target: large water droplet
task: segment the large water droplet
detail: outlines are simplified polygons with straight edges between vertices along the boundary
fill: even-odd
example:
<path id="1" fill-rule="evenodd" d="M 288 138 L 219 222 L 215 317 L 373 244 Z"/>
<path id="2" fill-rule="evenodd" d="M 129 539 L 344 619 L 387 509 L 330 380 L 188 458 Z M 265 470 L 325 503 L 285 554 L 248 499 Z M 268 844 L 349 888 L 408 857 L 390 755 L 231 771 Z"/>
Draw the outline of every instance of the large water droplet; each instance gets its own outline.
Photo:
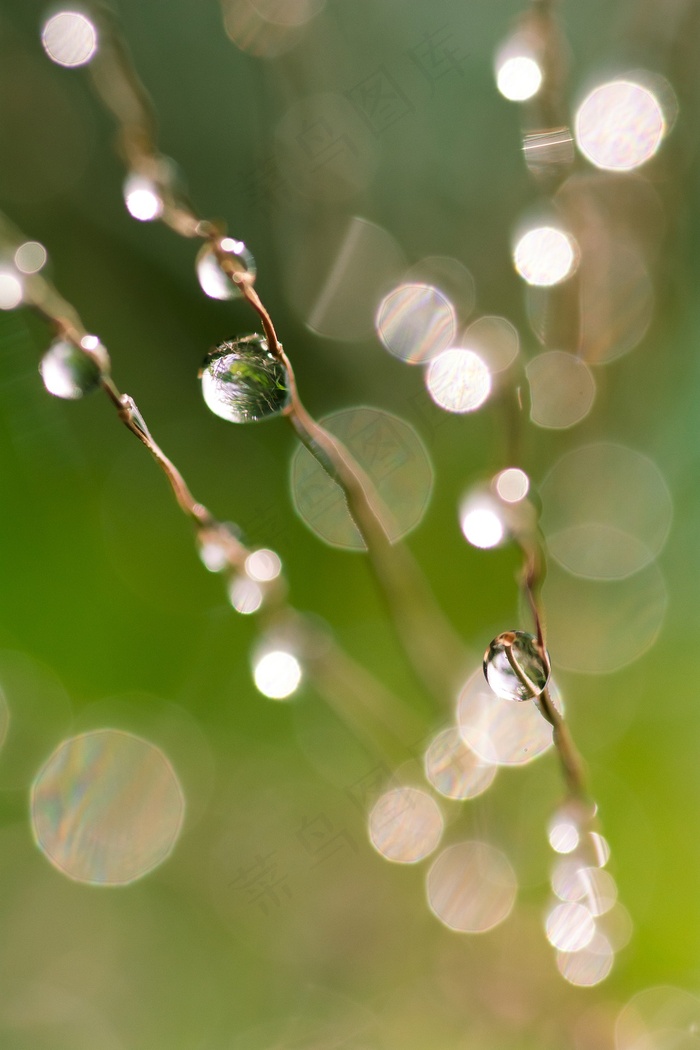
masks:
<path id="1" fill-rule="evenodd" d="M 79 349 L 70 342 L 63 340 L 55 340 L 43 357 L 40 364 L 41 377 L 48 392 L 55 396 L 66 399 L 78 399 L 96 389 L 100 384 L 101 374 L 99 366 L 93 357 Z"/>
<path id="2" fill-rule="evenodd" d="M 508 631 L 499 635 L 491 642 L 484 656 L 484 674 L 492 690 L 501 698 L 519 701 L 530 700 L 540 695 L 546 686 L 549 678 L 549 669 L 548 662 L 541 654 L 534 636 L 521 631 Z"/>
<path id="3" fill-rule="evenodd" d="M 289 403 L 288 375 L 285 365 L 270 352 L 266 341 L 262 336 L 255 334 L 220 344 L 208 357 L 200 374 L 204 400 L 213 413 L 226 420 L 237 423 L 255 422 L 279 414 Z"/>
<path id="4" fill-rule="evenodd" d="M 198 281 L 205 294 L 213 299 L 226 300 L 241 298 L 242 292 L 239 287 L 234 283 L 221 266 L 219 259 L 211 246 L 207 244 L 200 250 L 195 264 Z M 243 242 L 226 236 L 221 240 L 220 245 L 236 272 L 246 272 L 255 277 L 256 265 L 253 257 Z"/>

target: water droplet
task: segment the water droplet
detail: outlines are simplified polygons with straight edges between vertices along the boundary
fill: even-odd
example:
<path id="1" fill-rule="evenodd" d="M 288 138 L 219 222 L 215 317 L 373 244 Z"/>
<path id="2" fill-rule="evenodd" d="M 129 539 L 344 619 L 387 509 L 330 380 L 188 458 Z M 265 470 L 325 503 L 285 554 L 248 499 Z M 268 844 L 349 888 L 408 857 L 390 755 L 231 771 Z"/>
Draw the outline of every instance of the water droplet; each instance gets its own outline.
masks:
<path id="1" fill-rule="evenodd" d="M 83 14 L 77 11 L 63 10 L 51 16 L 43 27 L 41 39 L 44 48 L 49 58 L 57 64 L 70 68 L 81 66 L 89 62 L 94 56 L 97 50 L 97 31 L 92 22 Z"/>
<path id="2" fill-rule="evenodd" d="M 630 171 L 642 165 L 656 153 L 667 130 L 663 109 L 654 93 L 640 84 L 621 79 L 599 85 L 582 102 L 576 114 L 575 133 L 578 147 L 587 159 L 598 168 L 614 171 Z"/>
<path id="3" fill-rule="evenodd" d="M 610 857 L 610 847 L 606 839 L 599 833 L 595 832 L 591 832 L 589 836 L 591 846 L 593 850 L 594 859 L 598 867 L 604 867 L 607 863 Z"/>
<path id="4" fill-rule="evenodd" d="M 515 873 L 507 857 L 489 843 L 478 841 L 464 841 L 450 846 L 443 850 L 431 867 L 427 877 L 427 893 L 429 906 L 438 919 L 451 929 L 466 933 L 484 932 L 498 925 L 508 917 L 514 905 L 518 887 Z"/>
<path id="5" fill-rule="evenodd" d="M 201 287 L 208 297 L 220 300 L 229 300 L 240 298 L 242 294 L 240 289 L 225 272 L 211 245 L 207 244 L 200 250 L 195 264 L 197 276 Z M 226 236 L 219 243 L 236 272 L 256 274 L 256 265 L 253 257 L 243 242 Z"/>
<path id="6" fill-rule="evenodd" d="M 285 366 L 269 351 L 267 342 L 262 336 L 255 334 L 220 344 L 208 357 L 201 373 L 202 391 L 205 402 L 212 412 L 225 420 L 237 423 L 254 422 L 280 414 L 289 403 L 288 375 Z"/>
<path id="7" fill-rule="evenodd" d="M 552 728 L 534 704 L 516 704 L 495 695 L 485 680 L 483 671 L 480 667 L 467 681 L 459 697 L 457 713 L 460 733 L 469 746 L 486 762 L 506 766 L 529 764 L 553 746 Z M 561 701 L 553 678 L 549 683 L 550 698 L 557 709 L 561 711 Z"/>
<path id="8" fill-rule="evenodd" d="M 576 850 L 581 842 L 584 828 L 589 825 L 594 815 L 594 810 L 586 805 L 572 800 L 561 807 L 553 814 L 548 824 L 547 833 L 550 845 L 558 854 L 569 854 Z"/>
<path id="9" fill-rule="evenodd" d="M 540 695 L 546 686 L 549 678 L 549 670 L 548 659 L 543 659 L 534 636 L 521 631 L 507 631 L 497 636 L 490 644 L 484 656 L 484 673 L 492 690 L 501 698 L 520 701 L 530 700 Z"/>
<path id="10" fill-rule="evenodd" d="M 578 987 L 592 987 L 602 982 L 609 975 L 614 963 L 614 951 L 607 938 L 601 932 L 596 932 L 590 943 L 584 948 L 575 952 L 558 952 L 556 960 L 557 967 L 562 976 L 571 984 Z"/>
<path id="11" fill-rule="evenodd" d="M 48 258 L 46 250 L 41 243 L 33 241 L 28 241 L 21 244 L 15 251 L 14 260 L 15 265 L 19 271 L 25 274 L 33 274 L 39 272 L 45 264 Z"/>
<path id="12" fill-rule="evenodd" d="M 697 1040 L 691 1037 L 697 1032 L 697 1026 L 700 1019 L 700 1000 L 694 993 L 669 985 L 650 987 L 638 993 L 620 1010 L 615 1027 L 615 1047 L 619 1050 L 690 1050 L 697 1045 Z"/>
<path id="13" fill-rule="evenodd" d="M 543 77 L 542 71 L 534 57 L 523 54 L 506 57 L 498 63 L 497 74 L 497 87 L 501 94 L 510 101 L 524 101 L 533 97 L 537 94 L 542 83 Z"/>
<path id="14" fill-rule="evenodd" d="M 474 411 L 483 405 L 491 391 L 491 376 L 486 363 L 473 351 L 468 349 L 452 348 L 442 352 L 433 359 L 427 372 L 426 383 L 430 396 L 437 405 L 447 411 L 455 413 L 466 413 Z"/>
<path id="15" fill-rule="evenodd" d="M 433 787 L 445 797 L 456 799 L 474 798 L 486 791 L 493 781 L 497 771 L 496 765 L 484 761 L 465 742 L 456 728 L 448 728 L 440 733 L 433 739 L 428 748 L 424 760 L 426 775 Z"/>
<path id="16" fill-rule="evenodd" d="M 23 283 L 19 274 L 13 271 L 4 270 L 0 272 L 0 310 L 11 310 L 20 305 L 23 299 L 24 293 Z"/>
<path id="17" fill-rule="evenodd" d="M 567 901 L 582 901 L 592 914 L 597 917 L 607 914 L 615 905 L 617 898 L 617 889 L 615 881 L 605 869 L 587 866 L 579 860 L 567 858 L 559 861 L 552 872 L 551 883 L 553 891 L 560 900 Z"/>
<path id="18" fill-rule="evenodd" d="M 143 222 L 153 221 L 162 215 L 164 204 L 160 189 L 155 180 L 137 173 L 130 173 L 125 180 L 123 187 L 123 194 L 126 207 L 132 217 Z"/>
<path id="19" fill-rule="evenodd" d="M 245 564 L 245 571 L 251 579 L 258 582 L 268 582 L 274 580 L 280 575 L 282 566 L 280 558 L 275 551 L 262 548 L 251 553 L 247 558 Z"/>
<path id="20" fill-rule="evenodd" d="M 271 699 L 282 700 L 291 696 L 299 687 L 302 677 L 302 671 L 300 663 L 294 654 L 284 650 L 275 649 L 265 653 L 258 658 L 254 665 L 254 680 L 259 691 L 265 696 Z"/>
<path id="21" fill-rule="evenodd" d="M 246 576 L 239 576 L 234 578 L 229 588 L 229 600 L 236 611 L 243 615 L 249 615 L 258 611 L 262 605 L 264 596 L 263 591 L 259 584 Z"/>
<path id="22" fill-rule="evenodd" d="M 228 563 L 228 554 L 226 549 L 221 543 L 214 539 L 209 538 L 199 543 L 199 556 L 206 569 L 210 572 L 215 573 L 222 572 L 226 567 Z"/>
<path id="23" fill-rule="evenodd" d="M 596 932 L 595 922 L 589 909 L 582 904 L 575 902 L 565 902 L 555 906 L 547 916 L 545 926 L 547 939 L 553 946 L 563 952 L 576 952 L 581 950 L 591 943 Z"/>
<path id="24" fill-rule="evenodd" d="M 453 306 L 444 294 L 433 286 L 419 283 L 404 283 L 385 296 L 378 309 L 375 322 L 378 335 L 384 346 L 390 353 L 410 364 L 426 363 L 453 344 L 457 330 L 456 314 Z"/>
<path id="25" fill-rule="evenodd" d="M 124 731 L 107 727 L 65 740 L 52 754 L 34 781 L 31 799 L 32 826 L 37 844 L 52 864 L 68 877 L 77 881 L 109 885 L 130 883 L 157 867 L 169 856 L 181 832 L 185 802 L 182 788 L 167 757 L 152 743 Z"/>
<path id="26" fill-rule="evenodd" d="M 401 787 L 387 791 L 379 798 L 369 816 L 369 836 L 373 845 L 381 855 L 392 862 L 410 864 L 419 862 L 435 850 L 441 838 L 444 827 L 443 817 L 435 800 L 422 790 L 410 787 Z"/>
<path id="27" fill-rule="evenodd" d="M 549 287 L 562 282 L 574 272 L 578 259 L 578 248 L 572 236 L 563 230 L 548 225 L 528 230 L 518 241 L 514 249 L 514 267 L 520 275 L 530 285 Z"/>
<path id="28" fill-rule="evenodd" d="M 524 499 L 529 490 L 530 482 L 528 475 L 522 470 L 516 467 L 503 469 L 494 479 L 494 484 L 499 497 L 507 503 L 517 503 Z"/>
<path id="29" fill-rule="evenodd" d="M 55 396 L 66 399 L 78 399 L 91 392 L 99 387 L 101 375 L 99 367 L 94 358 L 87 353 L 83 352 L 71 343 L 64 340 L 55 340 L 40 362 L 41 377 L 48 392 Z"/>
<path id="30" fill-rule="evenodd" d="M 429 505 L 433 479 L 433 468 L 424 445 L 413 427 L 404 420 L 378 409 L 359 407 L 339 411 L 322 418 L 321 424 L 344 444 L 375 486 L 378 501 L 368 493 L 392 543 L 407 534 L 421 522 Z M 365 549 L 365 543 L 349 513 L 344 493 L 307 449 L 300 445 L 293 458 L 291 468 L 291 489 L 295 508 L 303 521 L 323 542 L 343 549 Z"/>

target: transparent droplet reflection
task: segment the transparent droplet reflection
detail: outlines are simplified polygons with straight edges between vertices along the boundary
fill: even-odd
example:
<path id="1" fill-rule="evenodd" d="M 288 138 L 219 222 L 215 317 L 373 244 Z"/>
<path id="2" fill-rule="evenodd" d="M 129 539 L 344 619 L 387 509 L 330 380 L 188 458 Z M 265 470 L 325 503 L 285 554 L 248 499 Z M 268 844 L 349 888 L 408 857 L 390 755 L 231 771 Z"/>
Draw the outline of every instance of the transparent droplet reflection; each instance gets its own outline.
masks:
<path id="1" fill-rule="evenodd" d="M 522 102 L 534 97 L 540 89 L 543 78 L 542 69 L 524 40 L 514 40 L 505 45 L 496 56 L 496 81 L 499 92 L 510 101 Z"/>
<path id="2" fill-rule="evenodd" d="M 219 300 L 230 300 L 241 298 L 242 291 L 222 268 L 219 259 L 211 246 L 207 244 L 199 252 L 195 265 L 197 277 L 201 288 L 208 297 Z M 221 246 L 237 272 L 250 274 L 255 277 L 256 271 L 255 260 L 243 242 L 226 237 L 222 239 Z"/>
<path id="3" fill-rule="evenodd" d="M 558 284 L 570 276 L 576 268 L 578 253 L 578 249 L 572 236 L 561 229 L 547 226 L 530 229 L 518 241 L 515 247 L 513 257 L 516 270 L 528 284 L 546 287 Z"/>
<path id="4" fill-rule="evenodd" d="M 258 582 L 268 582 L 276 578 L 280 575 L 282 564 L 278 555 L 272 550 L 262 548 L 250 553 L 245 562 L 245 570 L 251 579 Z"/>
<path id="5" fill-rule="evenodd" d="M 528 764 L 553 746 L 552 726 L 545 720 L 534 703 L 514 703 L 496 696 L 486 681 L 481 667 L 467 681 L 458 700 L 457 711 L 459 731 L 466 742 L 485 762 L 510 766 Z M 550 679 L 549 690 L 552 700 L 557 708 L 562 708 L 554 680 Z"/>
<path id="6" fill-rule="evenodd" d="M 308 22 L 322 11 L 325 5 L 325 0 L 251 0 L 252 5 L 262 18 L 271 23 L 286 27 L 292 27 L 301 26 Z"/>
<path id="7" fill-rule="evenodd" d="M 233 608 L 242 615 L 251 615 L 255 613 L 261 608 L 264 598 L 264 593 L 258 582 L 246 576 L 235 576 L 231 582 L 228 589 L 229 600 Z"/>
<path id="8" fill-rule="evenodd" d="M 555 127 L 525 133 L 523 137 L 523 153 L 526 165 L 531 173 L 537 177 L 559 174 L 572 166 L 575 157 L 574 142 L 571 130 L 567 127 Z"/>
<path id="9" fill-rule="evenodd" d="M 451 846 L 442 851 L 430 868 L 427 878 L 427 892 L 430 908 L 439 920 L 451 929 L 461 932 L 478 933 L 490 930 L 505 920 L 512 910 L 517 894 L 517 878 L 506 855 L 488 843 L 479 841 L 466 841 Z"/>
<path id="10" fill-rule="evenodd" d="M 489 493 L 478 488 L 468 494 L 460 504 L 459 513 L 460 527 L 465 538 L 471 545 L 481 549 L 491 549 L 497 547 L 505 540 L 507 535 L 506 525 L 500 505 Z"/>
<path id="11" fill-rule="evenodd" d="M 549 822 L 548 833 L 549 844 L 556 853 L 569 854 L 576 850 L 580 841 L 580 834 L 579 823 L 572 814 L 565 810 L 555 814 Z"/>
<path id="12" fill-rule="evenodd" d="M 84 14 L 74 11 L 60 11 L 48 19 L 43 28 L 41 36 L 43 47 L 51 60 L 64 67 L 77 67 L 88 63 L 97 51 L 97 32 L 94 25 Z"/>
<path id="13" fill-rule="evenodd" d="M 267 341 L 260 335 L 250 335 L 220 344 L 209 354 L 201 373 L 202 393 L 206 404 L 214 414 L 225 420 L 237 423 L 255 422 L 279 415 L 287 406 L 290 398 L 286 366 L 269 351 Z"/>
<path id="14" fill-rule="evenodd" d="M 427 749 L 425 757 L 425 769 L 427 778 L 436 790 L 445 797 L 455 799 L 463 799 L 474 798 L 484 793 L 493 782 L 497 769 L 495 765 L 485 762 L 467 745 L 457 729 L 448 728 L 438 734 Z"/>
<path id="15" fill-rule="evenodd" d="M 373 333 L 377 305 L 385 290 L 395 286 L 405 268 L 405 258 L 395 239 L 383 228 L 358 216 L 353 216 L 334 252 L 332 260 L 321 268 L 320 263 L 328 251 L 328 232 L 324 229 L 315 240 L 305 237 L 300 249 L 301 256 L 290 263 L 288 281 L 290 285 L 289 298 L 296 304 L 306 301 L 310 304 L 305 312 L 306 323 L 313 331 L 332 339 L 344 341 L 359 340 Z"/>
<path id="16" fill-rule="evenodd" d="M 14 261 L 15 265 L 20 272 L 28 275 L 36 273 L 42 269 L 46 263 L 48 258 L 46 250 L 40 242 L 29 241 L 20 245 L 16 250 L 14 256 Z"/>
<path id="17" fill-rule="evenodd" d="M 199 555 L 202 562 L 205 567 L 209 572 L 216 573 L 222 572 L 228 564 L 228 554 L 226 548 L 221 544 L 213 540 L 207 540 L 199 544 Z"/>
<path id="18" fill-rule="evenodd" d="M 290 104 L 275 130 L 277 166 L 284 175 L 284 181 L 305 197 L 315 200 L 337 200 L 352 197 L 371 180 L 377 165 L 377 144 L 375 136 L 356 106 L 359 88 L 353 93 L 305 93 Z"/>
<path id="19" fill-rule="evenodd" d="M 571 984 L 577 987 L 592 987 L 599 984 L 607 978 L 611 971 L 614 963 L 614 951 L 605 935 L 597 931 L 587 946 L 575 952 L 557 952 L 556 961 L 557 967 L 561 975 Z"/>
<path id="20" fill-rule="evenodd" d="M 63 340 L 55 340 L 43 357 L 40 364 L 40 372 L 46 390 L 53 395 L 65 399 L 77 400 L 95 390 L 100 386 L 101 374 L 98 364 L 90 354 L 83 352 L 71 343 Z"/>
<path id="21" fill-rule="evenodd" d="M 587 416 L 594 404 L 596 387 L 592 373 L 584 361 L 570 353 L 554 350 L 539 354 L 528 363 L 526 371 L 530 392 L 530 415 L 533 422 L 542 427 L 553 429 L 566 429 L 575 425 Z"/>
<path id="22" fill-rule="evenodd" d="M 478 319 L 468 326 L 463 337 L 464 344 L 474 350 L 484 362 L 492 375 L 499 373 L 507 369 L 517 357 L 520 347 L 520 339 L 517 330 L 507 319 L 493 315 L 487 315 Z"/>
<path id="23" fill-rule="evenodd" d="M 432 491 L 433 471 L 425 446 L 412 426 L 403 420 L 379 409 L 361 407 L 336 412 L 322 419 L 322 425 L 341 441 L 374 484 L 381 505 L 375 508 L 393 543 L 405 535 L 420 523 L 428 507 Z M 295 509 L 305 523 L 321 540 L 335 547 L 362 550 L 365 544 L 349 513 L 343 492 L 306 448 L 298 447 L 291 461 L 291 487 Z"/>
<path id="24" fill-rule="evenodd" d="M 285 24 L 268 20 L 264 16 L 251 0 L 223 0 L 222 4 L 225 31 L 231 40 L 240 50 L 259 58 L 273 58 L 290 50 L 302 39 L 306 26 L 306 21 L 295 24 Z M 288 6 L 298 11 L 311 8 L 312 4 L 301 0 Z"/>
<path id="25" fill-rule="evenodd" d="M 620 1012 L 615 1027 L 615 1046 L 617 1050 L 692 1050 L 700 1030 L 700 998 L 688 991 L 667 985 L 663 985 L 645 989 L 633 997 Z"/>
<path id="26" fill-rule="evenodd" d="M 551 556 L 570 573 L 591 579 L 622 579 L 643 569 L 657 557 L 666 542 L 672 519 L 672 500 L 667 484 L 653 461 L 641 453 L 617 444 L 603 442 L 571 450 L 557 462 L 540 486 L 543 508 L 541 524 Z"/>
<path id="27" fill-rule="evenodd" d="M 140 878 L 162 863 L 172 851 L 182 828 L 185 801 L 180 784 L 167 758 L 156 746 L 129 733 L 112 729 L 102 729 L 68 739 L 58 747 L 36 777 L 31 792 L 31 816 L 34 835 L 39 847 L 53 865 L 72 880 L 105 885 L 126 884 Z"/>
<path id="28" fill-rule="evenodd" d="M 443 817 L 435 800 L 425 792 L 412 787 L 401 787 L 385 792 L 377 801 L 369 814 L 369 836 L 374 847 L 385 859 L 398 863 L 417 863 L 435 850 L 442 836 L 444 825 Z"/>
<path id="29" fill-rule="evenodd" d="M 22 303 L 24 295 L 24 289 L 22 281 L 18 273 L 8 270 L 0 270 L 0 310 L 11 310 L 17 307 Z"/>
<path id="30" fill-rule="evenodd" d="M 131 172 L 125 179 L 123 187 L 123 196 L 126 207 L 130 215 L 139 221 L 146 222 L 158 219 L 163 213 L 164 204 L 160 189 L 154 180 L 146 176 Z"/>
<path id="31" fill-rule="evenodd" d="M 595 923 L 592 915 L 588 908 L 577 902 L 564 902 L 554 906 L 547 916 L 545 930 L 548 941 L 556 948 L 563 952 L 577 952 L 589 945 L 593 939 L 596 931 Z"/>
<path id="32" fill-rule="evenodd" d="M 410 364 L 425 363 L 452 345 L 455 339 L 457 328 L 455 309 L 445 295 L 437 289 L 429 285 L 414 283 L 406 283 L 391 291 L 381 302 L 376 315 L 376 328 L 378 336 L 386 349 L 395 356 Z"/>
<path id="33" fill-rule="evenodd" d="M 628 80 L 620 79 L 603 84 L 594 89 L 582 102 L 577 112 L 575 122 L 575 134 L 577 145 L 586 158 L 598 168 L 615 171 L 629 171 L 647 162 L 656 152 L 665 134 L 666 126 L 663 110 L 657 98 L 647 88 Z"/>
<path id="34" fill-rule="evenodd" d="M 491 392 L 491 377 L 485 362 L 474 352 L 467 349 L 452 348 L 439 353 L 431 362 L 426 374 L 426 386 L 433 401 L 444 410 L 455 413 L 466 413 L 474 411 L 484 404 Z"/>
<path id="35" fill-rule="evenodd" d="M 595 862 L 599 867 L 604 867 L 608 862 L 610 858 L 610 847 L 606 839 L 599 832 L 589 832 L 589 839 L 592 849 Z"/>
<path id="36" fill-rule="evenodd" d="M 465 322 L 474 309 L 476 297 L 475 283 L 472 274 L 459 260 L 448 256 L 426 256 L 410 267 L 403 276 L 408 283 L 420 283 L 431 286 L 439 290 L 454 307 L 460 320 Z"/>
<path id="37" fill-rule="evenodd" d="M 291 696 L 297 691 L 302 679 L 302 671 L 300 663 L 294 654 L 285 650 L 273 649 L 262 654 L 254 660 L 254 679 L 256 687 L 266 697 L 276 700 L 284 700 Z"/>
<path id="38" fill-rule="evenodd" d="M 653 315 L 655 302 L 654 290 L 647 266 L 640 253 L 626 244 L 613 242 L 598 247 L 594 260 L 581 271 L 581 309 L 582 331 L 581 354 L 590 364 L 608 363 L 635 348 L 646 335 Z"/>
<path id="39" fill-rule="evenodd" d="M 530 482 L 527 474 L 521 468 L 506 468 L 494 478 L 494 486 L 499 497 L 507 503 L 517 503 L 524 499 L 529 490 Z"/>
<path id="40" fill-rule="evenodd" d="M 484 674 L 489 685 L 495 694 L 503 699 L 521 701 L 531 700 L 540 695 L 546 687 L 549 677 L 548 661 L 543 658 L 534 636 L 522 631 L 509 631 L 501 634 L 492 640 L 484 656 Z"/>

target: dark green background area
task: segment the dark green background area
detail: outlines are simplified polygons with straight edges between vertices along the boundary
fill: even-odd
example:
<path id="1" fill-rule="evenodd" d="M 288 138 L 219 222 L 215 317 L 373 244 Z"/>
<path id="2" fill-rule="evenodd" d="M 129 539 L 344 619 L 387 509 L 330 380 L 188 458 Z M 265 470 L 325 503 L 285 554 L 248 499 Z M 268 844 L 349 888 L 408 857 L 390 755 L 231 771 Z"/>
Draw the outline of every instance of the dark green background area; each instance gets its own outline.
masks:
<path id="1" fill-rule="evenodd" d="M 508 850 L 522 891 L 514 915 L 494 934 L 469 939 L 441 928 L 425 905 L 424 869 L 387 865 L 372 850 L 351 785 L 377 763 L 306 685 L 287 706 L 258 696 L 248 666 L 256 625 L 230 609 L 221 580 L 205 572 L 161 474 L 100 395 L 79 403 L 61 402 L 45 393 L 36 368 L 52 333 L 24 309 L 0 317 L 0 679 L 23 734 L 0 761 L 0 1040 L 3 1047 L 201 1050 L 308 1048 L 608 1047 L 618 1006 L 644 986 L 666 983 L 697 990 L 700 921 L 697 745 L 700 723 L 696 652 L 698 558 L 698 95 L 690 33 L 680 42 L 653 3 L 561 5 L 571 49 L 571 105 L 599 76 L 645 65 L 667 75 L 677 92 L 681 115 L 661 157 L 647 171 L 666 207 L 667 229 L 656 277 L 657 309 L 649 334 L 635 351 L 597 373 L 600 395 L 590 418 L 572 431 L 540 431 L 526 423 L 522 463 L 537 484 L 565 450 L 595 440 L 619 441 L 650 455 L 667 478 L 674 501 L 674 527 L 661 559 L 670 605 L 659 641 L 638 663 L 605 678 L 561 673 L 571 725 L 588 765 L 621 894 L 636 929 L 607 983 L 593 991 L 570 989 L 558 975 L 542 931 L 550 859 L 544 827 L 563 790 L 552 754 L 524 770 L 503 770 L 484 799 L 447 806 L 451 837 L 484 837 Z M 308 330 L 292 288 L 309 286 L 323 267 L 307 248 L 317 243 L 330 259 L 346 222 L 356 214 L 389 230 L 412 264 L 427 255 L 454 255 L 475 277 L 478 312 L 504 314 L 520 329 L 524 360 L 537 351 L 510 256 L 512 228 L 538 196 L 522 161 L 519 112 L 495 91 L 491 58 L 522 6 L 515 2 L 329 2 L 294 51 L 269 61 L 244 54 L 226 37 L 217 3 L 122 3 L 118 10 L 134 59 L 159 113 L 161 149 L 178 162 L 199 212 L 222 219 L 256 256 L 259 289 L 295 366 L 302 397 L 316 416 L 356 404 L 382 407 L 409 421 L 424 438 L 436 471 L 428 516 L 407 541 L 476 658 L 494 634 L 518 620 L 517 552 L 468 549 L 459 532 L 456 506 L 465 489 L 505 464 L 502 405 L 446 420 L 427 402 L 421 374 L 386 355 L 377 340 L 335 343 Z M 160 225 L 135 223 L 124 209 L 113 126 L 91 93 L 88 73 L 52 66 L 38 42 L 44 7 L 10 0 L 0 13 L 0 207 L 25 234 L 47 245 L 51 279 L 110 350 L 116 383 L 135 398 L 154 435 L 213 513 L 240 526 L 252 546 L 274 546 L 282 557 L 294 605 L 323 617 L 345 647 L 418 712 L 425 704 L 401 657 L 363 557 L 322 546 L 293 513 L 288 476 L 295 438 L 282 420 L 238 428 L 207 413 L 196 375 L 207 349 L 255 326 L 246 306 L 205 300 L 194 277 L 195 246 Z M 63 879 L 34 848 L 27 815 L 30 780 L 61 738 L 100 724 L 127 728 L 164 746 L 182 777 L 189 807 L 185 833 L 168 863 L 141 882 L 121 890 L 85 888 Z M 308 198 L 267 178 L 284 114 L 307 94 L 351 92 L 380 68 L 402 88 L 407 112 L 384 130 L 370 132 L 375 173 L 361 190 L 333 201 Z M 235 894 L 235 873 L 272 851 L 290 890 L 266 912 Z M 326 817 L 347 846 L 315 867 L 295 834 L 304 817 Z M 459 60 L 454 70 L 432 81 L 410 58 L 418 43 L 445 30 Z M 41 678 L 36 716 L 16 714 L 28 691 Z"/>

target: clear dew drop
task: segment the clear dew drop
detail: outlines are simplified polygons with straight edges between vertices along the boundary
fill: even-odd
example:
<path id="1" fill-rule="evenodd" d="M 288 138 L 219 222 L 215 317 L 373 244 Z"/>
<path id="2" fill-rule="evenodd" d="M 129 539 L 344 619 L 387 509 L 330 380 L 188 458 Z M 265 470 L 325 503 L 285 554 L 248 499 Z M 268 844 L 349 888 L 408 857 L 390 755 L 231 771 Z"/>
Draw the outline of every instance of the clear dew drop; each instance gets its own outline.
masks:
<path id="1" fill-rule="evenodd" d="M 258 611 L 263 604 L 264 594 L 258 583 L 245 576 L 236 576 L 232 581 L 229 588 L 229 600 L 234 609 L 242 615 L 250 615 Z"/>
<path id="2" fill-rule="evenodd" d="M 387 791 L 380 796 L 369 814 L 369 836 L 373 846 L 385 859 L 395 863 L 414 864 L 425 858 L 437 848 L 444 830 L 444 822 L 439 806 L 432 797 L 420 789 L 404 786 Z"/>
<path id="3" fill-rule="evenodd" d="M 207 405 L 214 414 L 228 421 L 239 423 L 255 422 L 280 414 L 289 403 L 288 374 L 285 365 L 270 352 L 266 341 L 261 335 L 251 335 L 220 344 L 208 357 L 200 374 L 203 396 Z"/>
<path id="4" fill-rule="evenodd" d="M 256 687 L 266 697 L 276 700 L 285 700 L 295 693 L 301 683 L 303 675 L 301 664 L 294 654 L 283 649 L 275 649 L 264 653 L 255 659 L 253 669 L 253 675 Z"/>
<path id="5" fill-rule="evenodd" d="M 199 543 L 199 557 L 205 567 L 209 572 L 216 573 L 222 572 L 228 566 L 228 555 L 225 547 L 214 539 L 208 539 Z"/>
<path id="6" fill-rule="evenodd" d="M 596 931 L 594 919 L 589 909 L 579 902 L 566 902 L 555 905 L 546 917 L 545 926 L 546 937 L 552 946 L 563 952 L 571 953 L 579 951 L 586 947 L 592 941 Z"/>
<path id="7" fill-rule="evenodd" d="M 490 644 L 484 656 L 484 673 L 487 681 L 496 695 L 504 699 L 523 701 L 530 700 L 540 695 L 546 687 L 549 677 L 548 661 L 543 658 L 538 648 L 536 639 L 526 632 L 508 631 L 497 636 Z"/>
<path id="8" fill-rule="evenodd" d="M 41 377 L 48 392 L 57 397 L 74 400 L 78 399 L 98 388 L 101 377 L 100 369 L 94 358 L 67 341 L 57 340 L 49 348 L 41 360 L 40 367 Z"/>
<path id="9" fill-rule="evenodd" d="M 24 296 L 24 287 L 20 274 L 13 270 L 2 270 L 0 273 L 0 310 L 12 310 L 21 304 Z"/>
<path id="10" fill-rule="evenodd" d="M 155 180 L 139 173 L 130 173 L 125 180 L 123 187 L 123 195 L 126 208 L 131 216 L 141 222 L 148 222 L 158 219 L 163 213 L 164 204 L 159 186 Z"/>
<path id="11" fill-rule="evenodd" d="M 241 291 L 224 270 L 211 245 L 207 244 L 199 252 L 195 265 L 197 277 L 201 288 L 208 297 L 220 300 L 230 300 L 242 297 Z M 226 236 L 220 241 L 220 246 L 236 271 L 256 276 L 255 260 L 243 242 Z"/>

